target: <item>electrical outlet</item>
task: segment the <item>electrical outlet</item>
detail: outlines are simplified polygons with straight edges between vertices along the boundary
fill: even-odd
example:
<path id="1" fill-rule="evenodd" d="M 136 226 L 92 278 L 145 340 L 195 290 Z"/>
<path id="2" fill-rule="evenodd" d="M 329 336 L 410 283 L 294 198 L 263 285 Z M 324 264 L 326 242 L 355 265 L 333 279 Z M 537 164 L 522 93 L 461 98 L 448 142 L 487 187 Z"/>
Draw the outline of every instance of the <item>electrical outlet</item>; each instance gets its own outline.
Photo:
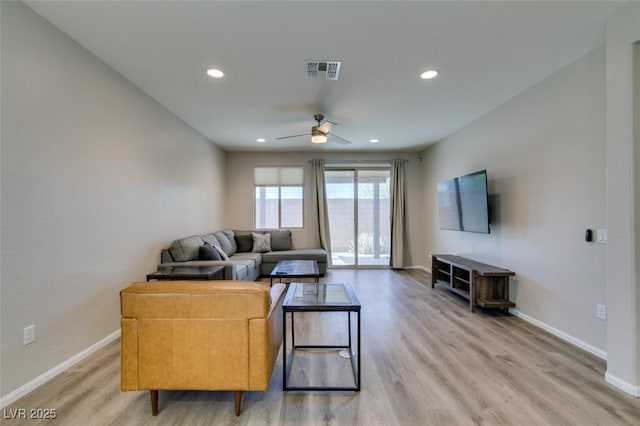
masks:
<path id="1" fill-rule="evenodd" d="M 598 304 L 596 306 L 596 314 L 597 318 L 604 320 L 606 320 L 606 305 Z"/>
<path id="2" fill-rule="evenodd" d="M 35 325 L 31 325 L 29 326 L 24 328 L 23 339 L 23 345 L 27 345 L 34 342 L 35 340 Z"/>

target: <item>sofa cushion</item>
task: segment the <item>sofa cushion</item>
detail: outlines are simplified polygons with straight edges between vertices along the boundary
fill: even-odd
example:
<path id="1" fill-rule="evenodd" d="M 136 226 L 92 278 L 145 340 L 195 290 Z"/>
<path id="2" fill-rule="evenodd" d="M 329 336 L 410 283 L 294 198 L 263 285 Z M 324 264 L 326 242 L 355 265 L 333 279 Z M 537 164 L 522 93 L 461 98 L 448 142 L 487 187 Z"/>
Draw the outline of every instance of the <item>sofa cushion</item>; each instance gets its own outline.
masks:
<path id="1" fill-rule="evenodd" d="M 220 242 L 219 241 L 213 233 L 212 233 L 201 237 L 205 243 L 208 243 L 214 247 L 218 252 L 223 260 L 229 260 L 228 256 L 227 255 L 221 246 Z"/>
<path id="2" fill-rule="evenodd" d="M 228 256 L 233 254 L 234 252 L 233 247 L 227 235 L 222 231 L 217 231 L 219 232 L 214 232 L 214 234 L 216 238 L 219 242 L 222 249 Z"/>
<path id="3" fill-rule="evenodd" d="M 220 243 L 219 242 L 213 233 L 211 233 L 200 237 L 202 238 L 202 239 L 205 243 L 209 243 L 210 245 L 220 247 Z"/>
<path id="4" fill-rule="evenodd" d="M 292 250 L 292 234 L 290 230 L 272 230 L 268 231 L 271 236 L 271 250 L 273 251 Z"/>
<path id="5" fill-rule="evenodd" d="M 224 230 L 222 231 L 228 239 L 231 245 L 231 253 L 226 253 L 230 256 L 237 252 L 237 247 L 235 239 L 234 231 L 232 230 Z"/>
<path id="6" fill-rule="evenodd" d="M 259 268 L 262 263 L 262 254 L 249 252 L 249 253 L 242 252 L 238 252 L 229 258 L 232 261 L 246 261 L 248 260 L 252 262 L 254 268 Z"/>
<path id="7" fill-rule="evenodd" d="M 241 265 L 247 268 L 247 274 L 250 274 L 251 271 L 256 269 L 256 265 L 253 259 L 239 259 L 233 258 L 235 259 L 231 259 L 237 267 Z"/>
<path id="8" fill-rule="evenodd" d="M 263 263 L 276 263 L 280 260 L 315 260 L 318 262 L 326 263 L 327 259 L 327 254 L 326 250 L 319 248 L 315 249 L 297 249 L 286 251 L 274 251 L 262 254 Z"/>
<path id="9" fill-rule="evenodd" d="M 250 232 L 246 234 L 235 234 L 235 239 L 237 247 L 237 252 L 251 252 L 253 248 L 253 238 Z"/>
<path id="10" fill-rule="evenodd" d="M 195 260 L 197 260 L 199 255 L 199 249 L 204 243 L 201 237 L 197 236 L 190 236 L 173 242 L 169 249 L 171 255 L 174 260 L 180 262 Z"/>
<path id="11" fill-rule="evenodd" d="M 199 248 L 199 260 L 223 260 L 219 252 L 215 247 L 208 243 L 206 243 Z"/>
<path id="12" fill-rule="evenodd" d="M 234 262 L 236 273 L 236 280 L 246 280 L 248 276 L 248 268 L 247 264 L 238 263 Z"/>
<path id="13" fill-rule="evenodd" d="M 257 253 L 265 253 L 271 251 L 271 235 L 267 233 L 264 234 L 252 233 L 253 241 L 253 248 L 252 252 Z"/>

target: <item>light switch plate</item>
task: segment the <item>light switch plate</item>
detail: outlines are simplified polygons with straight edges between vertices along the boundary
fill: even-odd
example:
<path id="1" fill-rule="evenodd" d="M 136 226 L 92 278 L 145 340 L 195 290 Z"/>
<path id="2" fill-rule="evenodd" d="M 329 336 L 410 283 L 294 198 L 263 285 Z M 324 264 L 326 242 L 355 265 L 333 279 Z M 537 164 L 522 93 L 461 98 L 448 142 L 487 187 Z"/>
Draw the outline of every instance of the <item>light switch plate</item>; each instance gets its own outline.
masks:
<path id="1" fill-rule="evenodd" d="M 23 335 L 23 345 L 27 345 L 34 342 L 35 340 L 35 325 L 31 325 L 29 326 L 24 328 Z"/>
<path id="2" fill-rule="evenodd" d="M 597 304 L 596 307 L 596 314 L 597 318 L 604 320 L 606 320 L 606 305 L 601 304 Z"/>

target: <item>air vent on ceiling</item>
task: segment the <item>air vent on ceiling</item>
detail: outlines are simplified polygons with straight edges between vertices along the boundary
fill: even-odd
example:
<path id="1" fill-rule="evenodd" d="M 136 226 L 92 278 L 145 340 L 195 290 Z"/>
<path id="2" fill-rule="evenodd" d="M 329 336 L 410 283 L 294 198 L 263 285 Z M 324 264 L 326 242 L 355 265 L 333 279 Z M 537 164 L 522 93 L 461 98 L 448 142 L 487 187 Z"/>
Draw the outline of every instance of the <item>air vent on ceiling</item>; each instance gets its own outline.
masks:
<path id="1" fill-rule="evenodd" d="M 306 74 L 307 78 L 311 79 L 315 79 L 338 80 L 340 71 L 341 63 L 340 61 L 319 61 L 307 61 Z"/>

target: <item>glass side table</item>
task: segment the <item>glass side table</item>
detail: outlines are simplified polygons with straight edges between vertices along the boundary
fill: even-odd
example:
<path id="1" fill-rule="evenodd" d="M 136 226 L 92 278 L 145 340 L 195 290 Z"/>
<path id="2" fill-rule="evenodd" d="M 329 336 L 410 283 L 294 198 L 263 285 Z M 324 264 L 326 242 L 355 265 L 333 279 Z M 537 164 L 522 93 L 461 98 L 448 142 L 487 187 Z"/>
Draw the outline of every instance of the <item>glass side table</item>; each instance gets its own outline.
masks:
<path id="1" fill-rule="evenodd" d="M 361 305 L 356 295 L 348 284 L 340 283 L 290 283 L 283 304 L 283 390 L 360 391 L 361 387 L 361 353 L 360 313 Z M 340 358 L 349 358 L 353 375 L 353 386 L 305 385 L 290 385 L 290 376 L 296 354 L 301 351 L 312 351 L 315 350 L 322 352 L 339 351 Z M 307 344 L 301 345 L 296 342 L 295 315 L 311 312 L 346 312 L 347 316 L 348 338 L 348 343 L 327 345 L 313 344 Z M 356 336 L 352 336 L 352 319 L 355 315 L 356 322 Z M 291 331 L 288 330 L 287 313 L 291 321 Z M 288 343 L 289 331 L 291 336 L 291 343 L 289 348 Z"/>

